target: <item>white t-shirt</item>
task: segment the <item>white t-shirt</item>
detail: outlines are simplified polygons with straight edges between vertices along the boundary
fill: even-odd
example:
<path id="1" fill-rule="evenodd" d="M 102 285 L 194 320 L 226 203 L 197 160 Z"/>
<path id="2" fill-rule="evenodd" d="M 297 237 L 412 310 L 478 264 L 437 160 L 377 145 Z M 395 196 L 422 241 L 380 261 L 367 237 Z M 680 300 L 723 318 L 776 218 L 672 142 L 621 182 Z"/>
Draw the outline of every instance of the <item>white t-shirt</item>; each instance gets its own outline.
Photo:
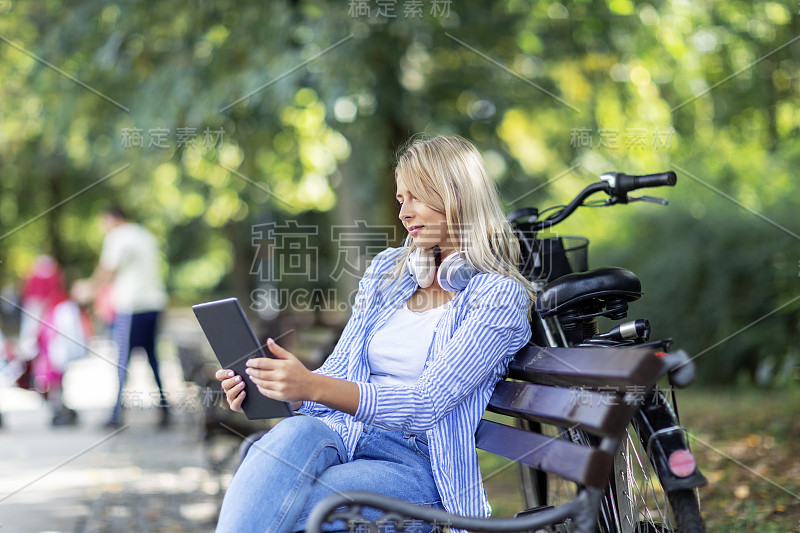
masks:
<path id="1" fill-rule="evenodd" d="M 407 303 L 393 313 L 375 334 L 369 344 L 367 353 L 370 370 L 370 382 L 378 384 L 413 386 L 423 371 L 436 325 L 450 303 L 421 312 L 414 312 L 408 309 Z"/>
<path id="2" fill-rule="evenodd" d="M 160 254 L 155 237 L 139 224 L 127 223 L 110 230 L 104 240 L 100 261 L 102 267 L 114 272 L 113 285 L 113 302 L 115 310 L 120 313 L 129 314 L 161 310 L 166 306 L 167 298 L 160 270 Z"/>

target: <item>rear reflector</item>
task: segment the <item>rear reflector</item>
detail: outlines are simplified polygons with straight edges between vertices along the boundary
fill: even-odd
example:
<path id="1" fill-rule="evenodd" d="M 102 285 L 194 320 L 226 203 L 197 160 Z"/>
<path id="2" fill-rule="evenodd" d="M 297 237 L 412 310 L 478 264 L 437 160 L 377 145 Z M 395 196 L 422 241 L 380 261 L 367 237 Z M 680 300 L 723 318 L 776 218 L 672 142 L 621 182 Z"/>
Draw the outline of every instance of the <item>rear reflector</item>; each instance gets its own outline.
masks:
<path id="1" fill-rule="evenodd" d="M 692 474 L 696 468 L 696 462 L 692 454 L 686 450 L 678 450 L 671 454 L 668 461 L 671 472 L 679 477 L 686 477 Z"/>

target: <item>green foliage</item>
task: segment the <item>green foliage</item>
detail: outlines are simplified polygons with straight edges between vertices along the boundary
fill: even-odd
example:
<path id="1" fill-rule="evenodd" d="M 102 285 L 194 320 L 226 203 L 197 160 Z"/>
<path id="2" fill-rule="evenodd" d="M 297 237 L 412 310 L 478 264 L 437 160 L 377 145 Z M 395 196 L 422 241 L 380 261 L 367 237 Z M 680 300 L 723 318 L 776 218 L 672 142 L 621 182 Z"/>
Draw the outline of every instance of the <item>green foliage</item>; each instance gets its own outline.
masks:
<path id="1" fill-rule="evenodd" d="M 398 227 L 392 204 L 392 162 L 396 149 L 413 134 L 459 133 L 477 142 L 509 208 L 561 203 L 603 171 L 645 173 L 672 168 L 703 180 L 683 179 L 670 197 L 678 209 L 654 214 L 653 228 L 665 227 L 661 244 L 649 252 L 653 264 L 670 265 L 681 248 L 683 278 L 692 280 L 690 299 L 674 303 L 680 287 L 653 300 L 654 307 L 685 306 L 684 320 L 655 325 L 700 350 L 784 303 L 794 288 L 773 264 L 797 262 L 778 230 L 742 211 L 717 218 L 714 188 L 759 214 L 774 215 L 793 233 L 794 171 L 800 161 L 796 36 L 800 31 L 795 4 L 776 1 L 691 3 L 685 0 L 623 0 L 451 2 L 449 16 L 435 15 L 427 1 L 420 16 L 405 16 L 406 3 L 398 1 L 393 18 L 360 15 L 349 12 L 355 3 L 317 0 L 261 2 L 119 1 L 88 0 L 80 2 L 0 2 L 0 171 L 0 254 L 3 283 L 14 282 L 43 250 L 57 255 L 73 278 L 90 273 L 102 240 L 93 216 L 108 199 L 117 199 L 158 235 L 168 256 L 169 286 L 176 301 L 190 301 L 213 289 L 244 295 L 259 282 L 248 270 L 256 255 L 250 228 L 265 221 L 302 220 L 320 226 L 321 266 L 336 260 L 336 251 L 323 231 L 360 220 Z M 667 275 L 637 260 L 643 235 L 639 209 L 585 212 L 558 231 L 590 235 L 600 250 L 631 250 L 631 267 L 642 263 L 658 280 Z M 781 336 L 766 327 L 778 318 L 776 313 L 725 344 L 751 375 L 754 352 L 737 346 L 765 345 L 778 361 L 796 336 L 787 322 Z M 761 254 L 742 254 L 736 228 L 744 233 Z M 702 328 L 693 308 L 713 315 L 714 328 Z M 144 145 L 131 147 L 130 136 L 139 130 Z M 725 264 L 731 277 L 712 270 Z"/>
<path id="2" fill-rule="evenodd" d="M 742 377 L 748 382 L 755 377 L 760 364 L 780 369 L 784 362 L 795 363 L 798 353 L 795 341 L 800 311 L 800 302 L 797 298 L 800 275 L 796 238 L 743 210 L 739 210 L 714 198 L 708 199 L 703 198 L 688 211 L 685 206 L 673 206 L 668 212 L 640 214 L 629 236 L 631 245 L 600 253 L 601 262 L 624 265 L 640 275 L 645 295 L 640 302 L 632 304 L 631 317 L 649 317 L 653 327 L 652 338 L 674 337 L 677 346 L 697 356 L 698 377 L 706 382 L 731 383 Z M 791 220 L 786 211 L 768 212 L 774 220 Z"/>

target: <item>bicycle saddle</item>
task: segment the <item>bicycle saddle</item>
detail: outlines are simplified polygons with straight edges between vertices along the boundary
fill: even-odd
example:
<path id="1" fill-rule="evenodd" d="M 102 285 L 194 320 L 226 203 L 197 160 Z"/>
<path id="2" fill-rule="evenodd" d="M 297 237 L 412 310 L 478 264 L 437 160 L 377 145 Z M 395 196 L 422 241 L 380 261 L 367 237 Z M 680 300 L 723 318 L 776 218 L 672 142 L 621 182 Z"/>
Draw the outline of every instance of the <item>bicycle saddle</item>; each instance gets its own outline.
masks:
<path id="1" fill-rule="evenodd" d="M 602 267 L 586 272 L 574 273 L 563 276 L 546 285 L 536 301 L 536 311 L 542 318 L 546 318 L 565 308 L 572 306 L 582 301 L 595 298 L 604 300 L 609 299 L 623 299 L 627 302 L 634 301 L 641 297 L 641 283 L 638 277 L 632 272 L 626 269 L 617 267 Z"/>

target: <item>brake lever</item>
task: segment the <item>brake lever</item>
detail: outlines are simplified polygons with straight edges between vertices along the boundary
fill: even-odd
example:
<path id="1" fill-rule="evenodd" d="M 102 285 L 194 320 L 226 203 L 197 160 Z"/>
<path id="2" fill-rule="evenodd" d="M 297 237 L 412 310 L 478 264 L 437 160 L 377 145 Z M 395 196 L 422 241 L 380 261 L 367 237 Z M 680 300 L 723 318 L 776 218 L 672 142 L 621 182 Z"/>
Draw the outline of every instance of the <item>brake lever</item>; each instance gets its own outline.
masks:
<path id="1" fill-rule="evenodd" d="M 628 204 L 629 198 L 626 193 L 622 195 L 612 195 L 605 201 L 603 205 L 610 206 L 620 204 Z"/>
<path id="2" fill-rule="evenodd" d="M 629 202 L 641 201 L 658 204 L 664 206 L 670 205 L 667 199 L 648 196 L 643 196 L 639 197 L 628 197 Z"/>

